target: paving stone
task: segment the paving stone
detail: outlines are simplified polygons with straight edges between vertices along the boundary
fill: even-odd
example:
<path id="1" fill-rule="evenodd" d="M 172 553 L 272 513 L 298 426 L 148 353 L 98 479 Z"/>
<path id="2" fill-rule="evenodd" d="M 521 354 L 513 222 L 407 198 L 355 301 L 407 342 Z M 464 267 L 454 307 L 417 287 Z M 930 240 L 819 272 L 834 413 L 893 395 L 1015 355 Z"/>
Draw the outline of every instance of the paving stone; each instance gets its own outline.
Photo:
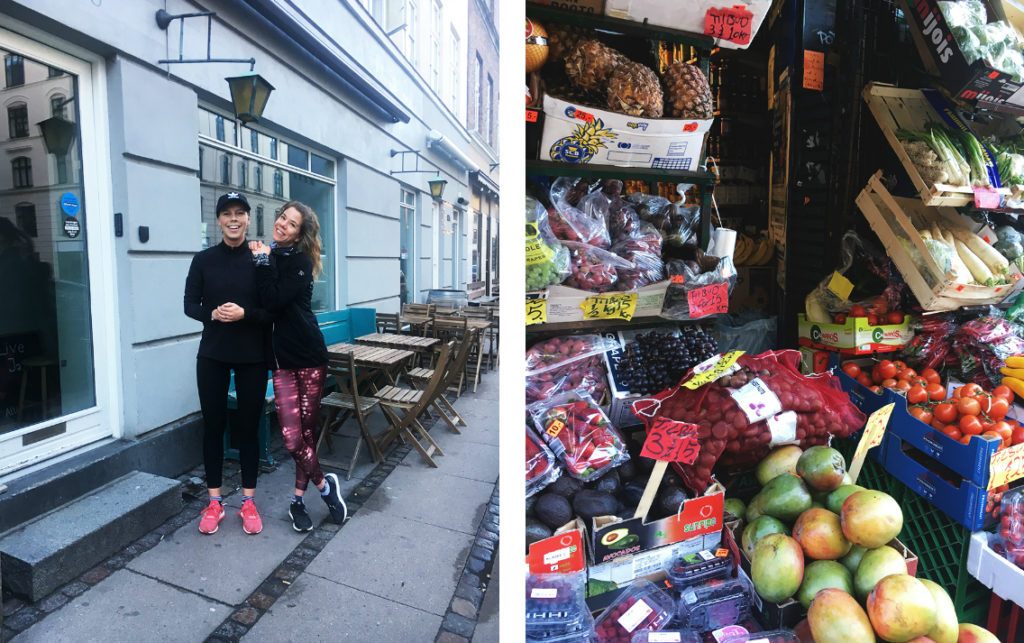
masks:
<path id="1" fill-rule="evenodd" d="M 442 625 L 443 629 L 468 638 L 472 637 L 475 627 L 475 623 L 471 620 L 452 612 L 448 612 L 445 616 Z"/>
<path id="2" fill-rule="evenodd" d="M 274 602 L 275 598 L 257 591 L 247 601 L 251 606 L 264 611 L 270 608 Z"/>
<path id="3" fill-rule="evenodd" d="M 486 564 L 481 560 L 476 558 L 470 557 L 466 564 L 466 568 L 472 572 L 478 574 L 482 574 L 485 568 Z"/>
<path id="4" fill-rule="evenodd" d="M 226 641 L 238 641 L 248 631 L 249 627 L 231 620 L 228 620 L 223 623 L 213 632 L 212 637 L 219 637 Z"/>
<path id="5" fill-rule="evenodd" d="M 283 580 L 291 582 L 297 578 L 301 572 L 301 570 L 293 567 L 282 567 L 274 572 L 274 577 Z"/>
<path id="6" fill-rule="evenodd" d="M 201 641 L 228 616 L 229 608 L 124 569 L 117 572 L 65 606 L 46 617 L 14 639 L 18 643 L 41 641 L 52 643 L 91 641 L 140 641 L 140 631 L 145 631 L 143 639 L 158 641 Z"/>
<path id="7" fill-rule="evenodd" d="M 111 574 L 111 570 L 103 566 L 98 566 L 82 575 L 81 580 L 84 582 L 91 584 L 95 584 L 103 580 Z"/>
<path id="8" fill-rule="evenodd" d="M 423 524 L 395 516 L 390 512 L 354 518 L 324 549 L 308 567 L 306 573 L 341 582 L 358 589 L 441 616 L 445 613 L 463 567 L 470 542 L 469 537 L 459 532 Z"/>
<path id="9" fill-rule="evenodd" d="M 260 615 L 258 610 L 253 607 L 244 607 L 237 610 L 231 615 L 231 619 L 246 626 L 251 626 L 256 622 Z"/>
<path id="10" fill-rule="evenodd" d="M 18 611 L 10 617 L 5 617 L 4 622 L 4 626 L 10 628 L 15 631 L 20 631 L 25 629 L 36 623 L 43 615 L 41 611 L 33 607 L 29 606 Z"/>
<path id="11" fill-rule="evenodd" d="M 475 619 L 477 615 L 477 608 L 469 600 L 457 597 L 452 600 L 451 606 L 451 610 L 464 617 L 470 619 Z"/>
<path id="12" fill-rule="evenodd" d="M 469 643 L 469 639 L 447 631 L 442 631 L 435 640 L 435 643 Z"/>
<path id="13" fill-rule="evenodd" d="M 463 583 L 461 581 L 454 594 L 471 602 L 475 606 L 479 606 L 483 598 L 484 593 L 480 588 L 471 586 L 469 583 Z"/>
<path id="14" fill-rule="evenodd" d="M 35 605 L 37 608 L 46 613 L 49 613 L 59 608 L 68 602 L 71 599 L 66 595 L 57 591 L 56 593 L 52 594 Z"/>
<path id="15" fill-rule="evenodd" d="M 19 609 L 26 605 L 24 601 L 20 599 L 12 597 L 3 601 L 2 608 L 3 617 L 9 616 Z"/>
<path id="16" fill-rule="evenodd" d="M 259 620 L 242 640 L 251 643 L 261 643 L 265 641 L 418 641 L 430 640 L 441 624 L 441 617 L 351 588 L 345 585 L 305 573 Z M 344 607 L 337 609 L 325 609 L 324 605 Z"/>
<path id="17" fill-rule="evenodd" d="M 387 484 L 378 489 L 366 502 L 362 514 L 369 510 L 375 513 L 383 512 L 435 526 L 463 532 L 475 537 L 487 501 L 493 488 L 493 483 L 486 483 L 446 474 L 439 469 L 429 470 L 416 470 L 402 469 L 394 472 L 388 479 Z"/>
<path id="18" fill-rule="evenodd" d="M 61 591 L 67 596 L 71 598 L 75 598 L 88 590 L 90 586 L 87 583 L 79 581 L 75 581 L 65 586 Z"/>

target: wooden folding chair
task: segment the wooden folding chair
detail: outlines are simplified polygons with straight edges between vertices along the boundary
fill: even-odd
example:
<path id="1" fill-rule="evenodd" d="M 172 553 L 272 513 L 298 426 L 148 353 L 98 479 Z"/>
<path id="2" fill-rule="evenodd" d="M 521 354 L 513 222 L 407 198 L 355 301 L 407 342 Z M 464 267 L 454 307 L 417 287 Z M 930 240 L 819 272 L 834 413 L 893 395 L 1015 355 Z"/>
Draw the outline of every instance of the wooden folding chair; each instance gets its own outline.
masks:
<path id="1" fill-rule="evenodd" d="M 407 303 L 403 305 L 401 314 L 416 317 L 420 317 L 428 321 L 421 323 L 410 323 L 410 333 L 426 336 L 427 332 L 427 328 L 430 324 L 429 319 L 434 313 L 436 306 L 432 304 L 423 304 Z"/>
<path id="2" fill-rule="evenodd" d="M 448 371 L 444 376 L 439 394 L 429 407 L 438 412 L 454 432 L 459 433 L 458 424 L 469 426 L 466 422 L 446 397 L 445 393 L 452 390 L 453 385 L 458 396 L 461 392 L 464 377 L 466 362 L 470 354 L 472 345 L 476 342 L 477 331 L 473 330 L 467 333 L 457 347 L 454 359 L 450 360 Z M 423 387 L 433 377 L 435 369 L 415 368 L 406 373 L 415 386 Z"/>
<path id="3" fill-rule="evenodd" d="M 395 313 L 376 313 L 376 327 L 378 333 L 386 333 L 401 334 L 401 324 L 399 318 L 399 314 Z"/>
<path id="4" fill-rule="evenodd" d="M 331 435 L 350 415 L 355 417 L 360 429 L 360 433 L 349 466 L 346 470 L 346 479 L 350 480 L 357 461 L 361 445 L 365 441 L 375 464 L 383 461 L 383 453 L 367 426 L 366 417 L 379 403 L 378 398 L 359 395 L 359 378 L 353 353 L 347 353 L 342 359 L 332 359 L 328 367 L 328 373 L 334 376 L 338 391 L 333 392 L 321 399 L 321 408 L 324 413 L 321 431 L 316 447 L 317 454 L 322 443 L 326 440 L 329 452 L 334 452 Z M 344 415 L 338 419 L 339 413 Z"/>
<path id="5" fill-rule="evenodd" d="M 463 310 L 463 314 L 469 319 L 473 319 L 486 321 L 492 325 L 487 328 L 481 334 L 481 341 L 482 345 L 486 341 L 488 348 L 486 355 L 487 360 L 486 369 L 491 371 L 494 367 L 494 361 L 496 353 L 496 327 L 493 316 L 493 309 L 486 307 L 480 306 L 478 307 L 468 307 Z"/>
<path id="6" fill-rule="evenodd" d="M 432 457 L 434 453 L 444 455 L 443 450 L 420 423 L 418 418 L 431 404 L 440 392 L 443 378 L 454 348 L 454 343 L 450 342 L 442 346 L 438 359 L 438 363 L 433 375 L 423 390 L 407 389 L 394 386 L 386 386 L 378 391 L 377 395 L 382 411 L 392 424 L 392 430 L 379 440 L 378 445 L 381 450 L 386 449 L 394 439 L 401 438 L 409 442 L 420 454 L 429 465 L 436 468 L 437 464 Z M 417 436 L 430 444 L 424 447 Z"/>

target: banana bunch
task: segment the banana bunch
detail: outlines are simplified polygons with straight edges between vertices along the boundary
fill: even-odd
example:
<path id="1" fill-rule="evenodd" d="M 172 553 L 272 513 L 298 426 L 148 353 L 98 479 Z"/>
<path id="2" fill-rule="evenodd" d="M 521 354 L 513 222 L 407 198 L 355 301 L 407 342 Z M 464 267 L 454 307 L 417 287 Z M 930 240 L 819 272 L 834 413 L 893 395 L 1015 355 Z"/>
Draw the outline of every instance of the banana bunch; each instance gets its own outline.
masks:
<path id="1" fill-rule="evenodd" d="M 1018 398 L 1024 399 L 1024 356 L 1020 355 L 1014 355 L 1006 358 L 1004 367 L 999 369 L 1003 376 L 1001 383 L 1007 386 L 1016 394 Z"/>
<path id="2" fill-rule="evenodd" d="M 738 266 L 761 266 L 768 265 L 774 257 L 775 252 L 774 245 L 767 237 L 763 236 L 756 240 L 742 233 L 737 240 L 736 247 L 734 253 L 734 264 Z"/>

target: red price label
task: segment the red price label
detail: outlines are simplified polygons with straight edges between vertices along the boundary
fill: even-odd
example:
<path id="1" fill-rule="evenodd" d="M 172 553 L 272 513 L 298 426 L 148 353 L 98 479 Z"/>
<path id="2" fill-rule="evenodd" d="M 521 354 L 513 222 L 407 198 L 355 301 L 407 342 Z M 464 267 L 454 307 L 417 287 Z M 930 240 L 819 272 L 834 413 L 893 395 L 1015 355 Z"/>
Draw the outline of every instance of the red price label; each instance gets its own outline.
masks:
<path id="1" fill-rule="evenodd" d="M 675 421 L 664 417 L 656 417 L 647 431 L 647 436 L 640 455 L 654 460 L 680 462 L 684 464 L 694 464 L 701 449 L 697 437 L 698 425 Z"/>
<path id="2" fill-rule="evenodd" d="M 720 313 L 726 313 L 729 307 L 728 294 L 728 285 L 724 283 L 719 283 L 692 290 L 687 293 L 687 298 L 689 309 L 689 318 L 694 319 Z"/>
<path id="3" fill-rule="evenodd" d="M 999 208 L 1001 204 L 1000 196 L 997 190 L 991 187 L 980 187 L 973 187 L 975 207 L 981 209 L 992 209 Z"/>
<path id="4" fill-rule="evenodd" d="M 753 14 L 742 5 L 737 5 L 731 7 L 711 8 L 706 12 L 704 29 L 704 33 L 715 38 L 730 41 L 740 45 L 748 45 L 751 41 L 753 25 Z"/>
<path id="5" fill-rule="evenodd" d="M 539 113 L 537 110 L 533 110 L 527 109 L 526 112 L 526 116 L 525 120 L 529 123 L 537 123 L 539 119 Z"/>

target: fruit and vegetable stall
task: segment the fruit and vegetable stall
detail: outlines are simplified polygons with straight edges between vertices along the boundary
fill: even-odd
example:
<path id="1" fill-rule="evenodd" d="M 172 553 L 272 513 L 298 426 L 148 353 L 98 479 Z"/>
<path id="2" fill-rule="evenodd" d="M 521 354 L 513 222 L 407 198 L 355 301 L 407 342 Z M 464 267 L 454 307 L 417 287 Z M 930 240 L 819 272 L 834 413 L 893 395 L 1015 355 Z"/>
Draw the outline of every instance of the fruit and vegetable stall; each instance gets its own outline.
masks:
<path id="1" fill-rule="evenodd" d="M 779 1 L 552 0 L 526 3 L 527 106 L 525 463 L 527 567 L 525 628 L 527 641 L 976 642 L 1024 640 L 1024 278 L 1024 114 L 1024 50 L 1024 40 L 1002 2 L 914 0 L 895 12 L 926 79 L 898 86 L 862 77 L 856 91 L 864 113 L 846 142 L 877 141 L 877 161 L 849 196 L 851 212 L 812 276 L 790 274 L 801 237 L 796 222 L 777 224 L 779 168 L 804 176 L 776 144 L 780 131 L 798 131 L 813 149 L 817 134 L 776 118 L 787 107 L 773 72 L 759 77 L 753 59 L 776 63 L 780 38 L 758 38 L 795 4 Z M 805 37 L 803 55 L 801 91 L 814 93 L 833 78 L 825 55 L 821 72 Z M 774 300 L 794 295 L 794 283 L 806 283 L 796 315 Z M 819 17 L 803 2 L 805 31 Z M 766 97 L 774 120 L 756 120 Z"/>

